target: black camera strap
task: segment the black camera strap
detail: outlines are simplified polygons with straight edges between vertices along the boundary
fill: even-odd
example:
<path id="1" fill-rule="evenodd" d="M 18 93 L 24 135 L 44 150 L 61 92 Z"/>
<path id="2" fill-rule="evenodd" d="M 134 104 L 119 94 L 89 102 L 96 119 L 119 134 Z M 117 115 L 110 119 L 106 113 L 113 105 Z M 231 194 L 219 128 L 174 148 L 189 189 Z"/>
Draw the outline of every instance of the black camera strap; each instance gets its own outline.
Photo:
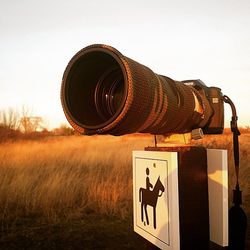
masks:
<path id="1" fill-rule="evenodd" d="M 236 179 L 236 189 L 239 189 L 239 142 L 238 137 L 240 134 L 240 132 L 237 125 L 237 121 L 238 119 L 235 106 L 231 99 L 228 96 L 224 95 L 223 98 L 225 103 L 228 103 L 230 106 L 232 111 L 231 130 L 233 134 L 233 142 L 234 160 L 235 169 Z M 241 205 L 241 202 L 240 203 Z"/>
<path id="2" fill-rule="evenodd" d="M 229 211 L 229 250 L 244 250 L 245 248 L 246 235 L 247 223 L 247 217 L 245 212 L 240 206 L 242 203 L 242 192 L 239 186 L 239 142 L 238 137 L 240 134 L 237 124 L 238 117 L 237 116 L 236 109 L 234 104 L 228 96 L 223 96 L 223 100 L 231 106 L 232 114 L 231 126 L 231 130 L 233 134 L 233 142 L 234 160 L 236 179 L 236 186 L 233 192 L 233 200 L 234 206 L 231 207 Z"/>

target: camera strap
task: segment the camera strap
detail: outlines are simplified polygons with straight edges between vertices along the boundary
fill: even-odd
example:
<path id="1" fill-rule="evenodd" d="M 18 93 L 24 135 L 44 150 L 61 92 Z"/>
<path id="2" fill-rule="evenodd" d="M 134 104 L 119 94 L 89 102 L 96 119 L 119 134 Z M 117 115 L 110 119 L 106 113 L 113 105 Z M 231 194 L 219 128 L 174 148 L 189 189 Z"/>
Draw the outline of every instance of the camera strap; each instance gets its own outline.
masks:
<path id="1" fill-rule="evenodd" d="M 224 95 L 223 98 L 224 102 L 229 104 L 231 108 L 232 112 L 231 129 L 231 130 L 233 134 L 233 142 L 234 160 L 235 169 L 236 179 L 236 190 L 240 192 L 241 192 L 239 189 L 239 142 L 238 137 L 240 134 L 240 132 L 237 125 L 237 121 L 238 119 L 235 106 L 231 99 L 228 96 Z M 234 202 L 239 202 L 240 205 L 242 203 L 241 198 L 241 194 L 240 197 L 235 197 L 234 198 Z M 233 195 L 235 196 L 235 194 Z"/>
<path id="2" fill-rule="evenodd" d="M 245 212 L 240 206 L 242 203 L 242 192 L 239 186 L 239 144 L 238 137 L 240 133 L 237 126 L 237 120 L 238 118 L 236 113 L 236 109 L 231 99 L 227 96 L 223 96 L 223 100 L 231 106 L 232 114 L 231 126 L 231 130 L 233 134 L 233 142 L 234 160 L 236 179 L 236 186 L 233 192 L 233 201 L 234 205 L 229 209 L 229 248 L 227 249 L 234 250 L 234 249 L 241 250 L 245 249 L 246 238 L 247 222 L 247 217 Z"/>

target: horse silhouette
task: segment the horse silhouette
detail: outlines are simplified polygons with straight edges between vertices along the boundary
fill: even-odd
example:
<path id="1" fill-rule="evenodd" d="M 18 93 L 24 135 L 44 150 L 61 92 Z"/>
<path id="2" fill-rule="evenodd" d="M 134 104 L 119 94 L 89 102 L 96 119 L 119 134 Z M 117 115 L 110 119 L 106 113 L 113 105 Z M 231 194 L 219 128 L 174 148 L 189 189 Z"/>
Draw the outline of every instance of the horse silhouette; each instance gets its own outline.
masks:
<path id="1" fill-rule="evenodd" d="M 153 223 L 155 230 L 156 228 L 156 207 L 158 199 L 159 196 L 160 198 L 165 190 L 165 189 L 161 181 L 160 180 L 160 176 L 159 176 L 154 187 L 152 191 L 148 189 L 142 188 L 139 189 L 139 200 L 141 203 L 141 217 L 142 223 L 144 220 L 144 211 L 146 216 L 147 225 L 149 225 L 148 213 L 147 212 L 147 205 L 152 206 L 153 208 Z M 161 190 L 161 194 L 160 192 Z"/>

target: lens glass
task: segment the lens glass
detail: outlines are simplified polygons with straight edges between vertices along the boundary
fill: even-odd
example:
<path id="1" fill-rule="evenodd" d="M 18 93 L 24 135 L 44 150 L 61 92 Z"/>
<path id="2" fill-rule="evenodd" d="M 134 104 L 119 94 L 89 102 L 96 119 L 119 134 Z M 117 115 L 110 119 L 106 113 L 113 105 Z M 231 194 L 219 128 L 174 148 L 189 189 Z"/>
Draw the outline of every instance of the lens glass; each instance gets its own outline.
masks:
<path id="1" fill-rule="evenodd" d="M 83 52 L 71 61 L 64 76 L 65 106 L 70 119 L 79 126 L 85 129 L 101 129 L 116 120 L 116 119 L 121 113 L 126 102 L 127 94 L 127 86 L 125 69 L 119 57 L 103 48 L 96 49 L 96 48 L 87 52 Z"/>
<path id="2" fill-rule="evenodd" d="M 112 68 L 114 69 L 110 69 L 103 73 L 99 79 L 95 89 L 95 105 L 98 115 L 104 120 L 110 119 L 116 113 L 119 108 L 121 104 L 124 92 L 124 83 L 123 76 L 120 72 L 119 68 Z"/>

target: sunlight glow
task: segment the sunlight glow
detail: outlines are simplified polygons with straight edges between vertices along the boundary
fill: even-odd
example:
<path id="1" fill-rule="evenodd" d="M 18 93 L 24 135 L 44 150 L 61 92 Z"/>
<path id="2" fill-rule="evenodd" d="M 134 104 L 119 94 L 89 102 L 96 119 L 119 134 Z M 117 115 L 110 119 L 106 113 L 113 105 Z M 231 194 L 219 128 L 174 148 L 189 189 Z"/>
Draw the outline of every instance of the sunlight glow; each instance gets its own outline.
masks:
<path id="1" fill-rule="evenodd" d="M 66 121 L 60 104 L 60 84 L 64 70 L 71 57 L 80 49 L 90 44 L 97 43 L 109 44 L 131 58 L 151 68 L 154 72 L 165 75 L 177 80 L 200 79 L 210 86 L 216 86 L 221 88 L 223 93 L 227 95 L 235 102 L 238 112 L 240 126 L 250 126 L 250 117 L 248 112 L 250 87 L 250 62 L 249 58 L 250 50 L 250 1 L 244 0 L 200 1 L 192 0 L 187 2 L 183 1 L 161 0 L 156 3 L 152 1 L 136 1 L 129 0 L 124 2 L 109 0 L 108 3 L 96 0 L 85 2 L 74 0 L 70 2 L 62 0 L 35 2 L 30 0 L 19 1 L 2 1 L 0 10 L 1 16 L 0 27 L 1 31 L 0 62 L 0 110 L 9 107 L 19 107 L 24 104 L 34 109 L 34 115 L 44 117 L 52 128 Z M 226 108 L 226 126 L 229 126 L 230 112 Z"/>

